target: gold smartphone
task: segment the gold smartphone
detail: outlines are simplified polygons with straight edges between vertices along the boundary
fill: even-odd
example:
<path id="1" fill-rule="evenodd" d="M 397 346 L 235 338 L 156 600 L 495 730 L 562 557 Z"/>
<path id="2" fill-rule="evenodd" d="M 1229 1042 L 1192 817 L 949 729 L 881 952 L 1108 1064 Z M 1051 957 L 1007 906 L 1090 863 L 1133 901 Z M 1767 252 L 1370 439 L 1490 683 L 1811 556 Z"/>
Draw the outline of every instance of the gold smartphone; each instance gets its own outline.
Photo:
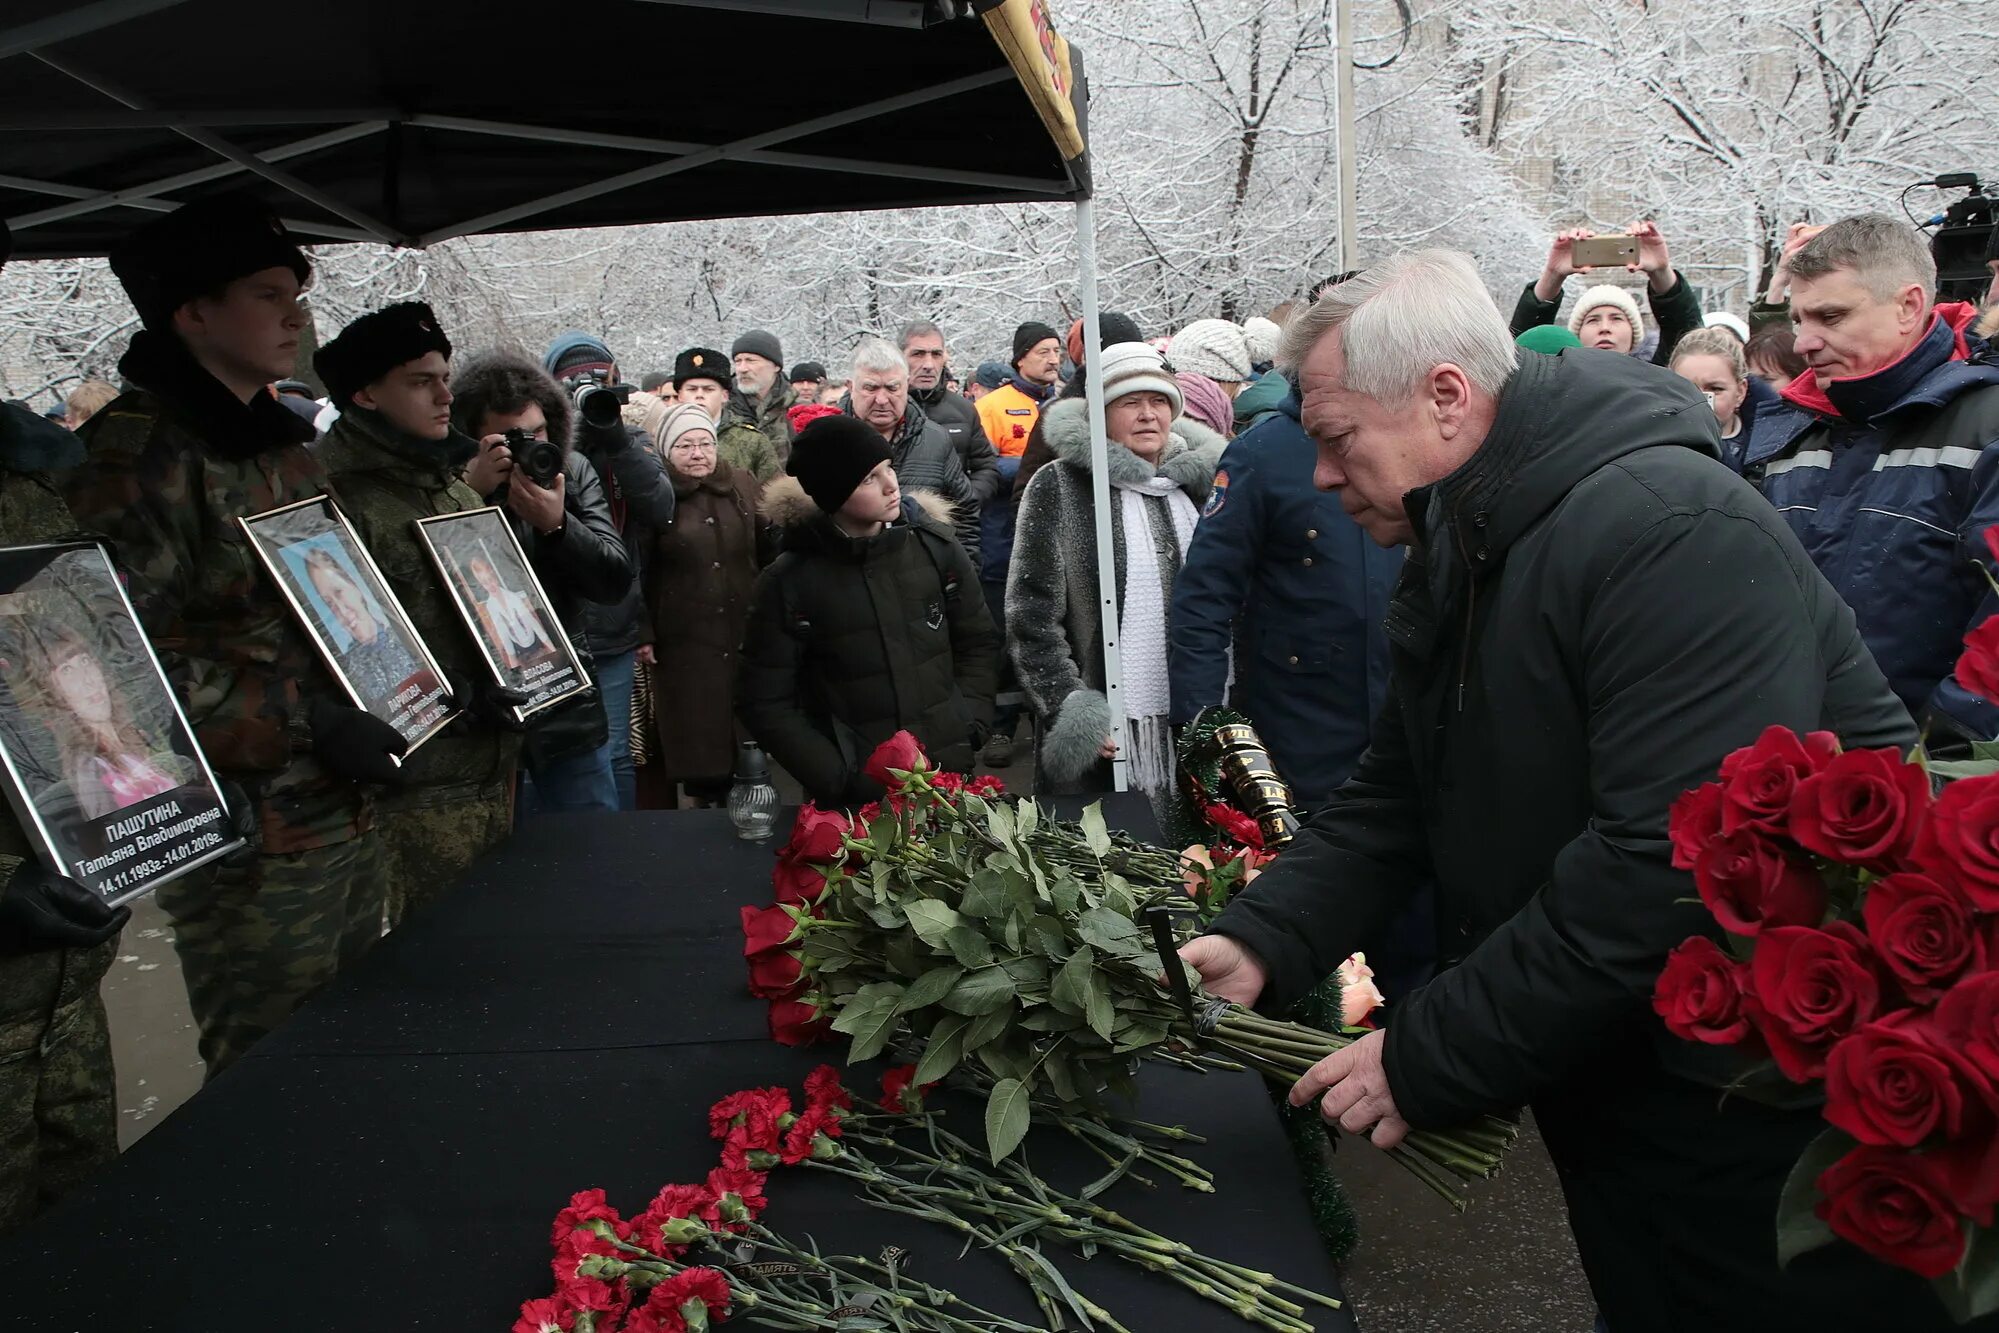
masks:
<path id="1" fill-rule="evenodd" d="M 1637 239 L 1629 236 L 1608 236 L 1577 240 L 1572 243 L 1572 263 L 1579 268 L 1602 268 L 1621 267 L 1637 263 L 1639 247 Z"/>

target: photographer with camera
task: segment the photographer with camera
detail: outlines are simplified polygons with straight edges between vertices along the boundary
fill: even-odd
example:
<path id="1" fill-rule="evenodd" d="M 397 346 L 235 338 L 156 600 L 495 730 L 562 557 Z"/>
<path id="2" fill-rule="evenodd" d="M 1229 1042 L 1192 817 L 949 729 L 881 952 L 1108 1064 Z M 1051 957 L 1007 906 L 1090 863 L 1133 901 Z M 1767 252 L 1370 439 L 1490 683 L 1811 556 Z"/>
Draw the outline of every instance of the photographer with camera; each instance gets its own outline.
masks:
<path id="1" fill-rule="evenodd" d="M 1674 347 L 1685 333 L 1703 326 L 1703 315 L 1695 292 L 1672 265 L 1668 246 L 1655 221 L 1635 222 L 1624 233 L 1601 237 L 1586 227 L 1566 230 L 1554 236 L 1541 276 L 1523 290 L 1509 325 L 1515 337 L 1529 329 L 1556 323 L 1565 281 L 1571 274 L 1623 271 L 1646 274 L 1649 302 L 1659 328 L 1659 341 L 1651 360 L 1661 366 L 1669 365 Z M 1587 345 L 1630 354 L 1643 342 L 1644 331 L 1636 302 L 1623 289 L 1604 282 L 1585 291 L 1570 320 L 1570 329 Z"/>
<path id="2" fill-rule="evenodd" d="M 509 350 L 493 350 L 468 356 L 454 374 L 451 416 L 458 429 L 478 440 L 481 452 L 466 468 L 467 484 L 507 510 L 537 575 L 593 680 L 598 680 L 584 620 L 586 604 L 616 605 L 635 584 L 633 565 L 615 525 L 597 472 L 572 445 L 574 416 L 571 397 L 536 362 Z M 601 682 L 598 687 L 536 715 L 529 723 L 522 757 L 539 811 L 618 810 Z M 525 813 L 530 806 L 524 789 L 516 813 Z"/>
<path id="3" fill-rule="evenodd" d="M 651 663 L 642 590 L 646 564 L 658 536 L 674 519 L 675 495 L 662 458 L 643 429 L 624 423 L 621 406 L 629 390 L 621 384 L 616 363 L 602 339 L 573 330 L 554 339 L 544 356 L 543 365 L 570 394 L 576 422 L 575 446 L 596 471 L 607 494 L 612 520 L 624 543 L 633 571 L 633 584 L 618 601 L 584 608 L 583 623 L 597 671 L 609 728 L 610 761 L 621 811 L 636 807 L 636 779 L 631 747 L 636 666 Z"/>

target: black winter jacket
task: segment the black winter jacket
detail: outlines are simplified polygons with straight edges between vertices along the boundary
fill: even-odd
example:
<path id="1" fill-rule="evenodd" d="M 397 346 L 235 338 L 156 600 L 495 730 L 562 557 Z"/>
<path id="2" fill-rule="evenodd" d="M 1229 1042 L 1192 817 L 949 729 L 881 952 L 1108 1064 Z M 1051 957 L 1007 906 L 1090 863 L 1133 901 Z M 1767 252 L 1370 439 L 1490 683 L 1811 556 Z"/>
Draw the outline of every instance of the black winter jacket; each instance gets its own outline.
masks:
<path id="1" fill-rule="evenodd" d="M 632 651 L 642 643 L 647 614 L 641 589 L 645 566 L 659 531 L 671 525 L 676 498 L 662 461 L 643 430 L 620 423 L 599 430 L 579 421 L 575 447 L 591 464 L 605 493 L 612 522 L 620 535 L 632 567 L 633 579 L 625 594 L 611 602 L 585 604 L 583 618 L 584 631 L 594 656 L 608 657 Z"/>
<path id="2" fill-rule="evenodd" d="M 1428 1128 L 1532 1104 L 1563 1180 L 1600 1303 L 1625 1281 L 1657 1297 L 1671 1246 L 1708 1243 L 1665 1227 L 1651 1200 L 1741 1186 L 1760 1289 L 1674 1282 L 1689 1303 L 1669 1310 L 1616 1299 L 1603 1312 L 1614 1330 L 1860 1326 L 1769 1316 L 1804 1283 L 1778 1278 L 1770 1218 L 1785 1171 L 1821 1125 L 1815 1111 L 1769 1113 L 1680 1076 L 1699 1052 L 1669 1037 L 1648 1002 L 1667 952 L 1689 935 L 1716 930 L 1688 875 L 1670 866 L 1668 807 L 1769 726 L 1836 731 L 1848 747 L 1909 746 L 1916 730 L 1859 637 L 1853 617 L 1767 502 L 1719 462 L 1716 419 L 1686 383 L 1627 357 L 1581 349 L 1522 358 L 1481 449 L 1457 472 L 1406 497 L 1417 536 L 1386 615 L 1392 654 L 1391 695 L 1355 772 L 1300 837 L 1216 922 L 1268 965 L 1265 1005 L 1288 1005 L 1383 924 L 1426 881 L 1435 881 L 1441 972 L 1429 985 L 1391 1001 L 1384 1053 L 1388 1083 L 1404 1120 Z M 1653 1226 L 1672 1236 L 1615 1279 L 1593 1264 L 1588 1230 L 1599 1225 L 1616 1241 Z M 1596 1193 L 1615 1202 L 1585 1217 L 1576 1200 Z"/>
<path id="3" fill-rule="evenodd" d="M 940 767 L 967 773 L 990 725 L 999 664 L 999 641 L 973 567 L 945 524 L 931 517 L 895 523 L 870 540 L 846 537 L 806 496 L 795 479 L 783 476 L 764 491 L 764 516 L 784 530 L 785 551 L 760 575 L 752 598 L 737 691 L 737 711 L 745 730 L 823 806 L 850 806 L 881 797 L 883 789 L 861 772 L 873 749 L 900 729 L 911 730 Z M 917 494 L 917 507 L 935 499 Z"/>
<path id="4" fill-rule="evenodd" d="M 945 389 L 941 385 L 930 391 L 910 390 L 910 399 L 919 405 L 931 422 L 941 427 L 949 437 L 969 480 L 976 503 L 981 507 L 997 493 L 1003 484 L 997 454 L 983 428 L 975 406 L 961 395 Z"/>

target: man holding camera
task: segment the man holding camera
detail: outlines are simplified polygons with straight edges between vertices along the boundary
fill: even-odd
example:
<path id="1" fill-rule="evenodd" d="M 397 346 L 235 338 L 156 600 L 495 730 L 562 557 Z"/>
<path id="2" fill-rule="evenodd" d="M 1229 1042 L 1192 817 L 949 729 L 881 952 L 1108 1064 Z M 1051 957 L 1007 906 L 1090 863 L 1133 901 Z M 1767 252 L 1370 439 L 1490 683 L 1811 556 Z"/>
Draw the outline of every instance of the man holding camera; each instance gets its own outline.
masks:
<path id="1" fill-rule="evenodd" d="M 505 838 L 511 827 L 513 780 L 519 757 L 521 727 L 510 710 L 523 696 L 497 686 L 417 534 L 417 520 L 481 508 L 486 502 L 459 474 L 480 446 L 451 423 L 451 343 L 428 304 L 403 303 L 360 317 L 315 353 L 314 366 L 341 414 L 314 449 L 340 492 L 342 508 L 443 671 L 461 718 L 406 759 L 400 789 L 378 800 L 377 827 L 387 865 L 388 918 L 392 927 L 455 880 L 478 856 Z"/>
<path id="2" fill-rule="evenodd" d="M 573 447 L 573 401 L 539 364 L 511 351 L 494 350 L 467 356 L 454 374 L 451 417 L 458 429 L 478 440 L 480 452 L 466 467 L 465 476 L 472 489 L 509 509 L 518 536 L 566 631 L 595 680 L 584 620 L 585 604 L 617 604 L 634 584 L 633 568 L 594 467 Z M 539 713 L 529 724 L 521 757 L 532 782 L 532 803 L 525 790 L 518 811 L 558 812 L 619 809 L 601 686 Z"/>
<path id="3" fill-rule="evenodd" d="M 327 473 L 306 446 L 313 428 L 271 396 L 269 384 L 292 374 L 307 315 L 299 301 L 312 267 L 268 208 L 245 196 L 222 196 L 191 203 L 147 223 L 112 250 L 111 265 L 144 324 L 119 365 L 128 390 L 84 426 L 87 460 L 65 480 L 69 506 L 80 522 L 111 539 L 139 619 L 181 697 L 199 742 L 217 774 L 242 786 L 256 819 L 256 854 L 161 885 L 156 897 L 170 918 L 209 1077 L 220 1072 L 380 937 L 384 905 L 380 845 L 374 833 L 373 791 L 400 778 L 393 760 L 408 747 L 394 727 L 350 705 L 238 527 L 238 520 L 329 493 Z"/>
<path id="4" fill-rule="evenodd" d="M 583 620 L 609 725 L 609 755 L 620 811 L 636 808 L 636 776 L 631 750 L 635 670 L 641 660 L 650 665 L 652 648 L 644 642 L 646 616 L 642 594 L 644 567 L 658 532 L 672 523 L 676 499 L 662 460 L 641 428 L 625 424 L 622 415 L 623 390 L 614 358 L 602 340 L 577 331 L 557 337 L 544 356 L 543 365 L 571 395 L 576 425 L 575 447 L 596 471 L 607 494 L 612 520 L 624 543 L 634 576 L 625 594 L 614 602 L 585 606 Z"/>

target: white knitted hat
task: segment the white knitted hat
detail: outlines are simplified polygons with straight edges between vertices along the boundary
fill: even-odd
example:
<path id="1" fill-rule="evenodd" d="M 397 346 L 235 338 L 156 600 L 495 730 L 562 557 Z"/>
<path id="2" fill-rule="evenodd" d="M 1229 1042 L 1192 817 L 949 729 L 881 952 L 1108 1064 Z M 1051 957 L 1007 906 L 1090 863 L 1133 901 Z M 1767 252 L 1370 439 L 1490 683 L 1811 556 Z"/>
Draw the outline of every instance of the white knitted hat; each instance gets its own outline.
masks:
<path id="1" fill-rule="evenodd" d="M 1242 326 L 1252 365 L 1266 365 L 1274 363 L 1281 343 L 1282 329 L 1275 322 L 1260 316 L 1252 316 Z"/>
<path id="2" fill-rule="evenodd" d="M 692 430 L 705 430 L 713 437 L 716 431 L 716 424 L 700 404 L 690 402 L 673 405 L 657 423 L 655 437 L 662 455 L 668 452 L 682 435 Z"/>
<path id="3" fill-rule="evenodd" d="M 1636 299 L 1622 287 L 1609 284 L 1601 284 L 1585 290 L 1570 314 L 1568 325 L 1570 331 L 1580 337 L 1581 325 L 1591 310 L 1607 305 L 1617 308 L 1626 315 L 1633 329 L 1633 348 L 1645 338 L 1645 327 Z"/>
<path id="4" fill-rule="evenodd" d="M 1158 350 L 1143 342 L 1124 342 L 1105 347 L 1100 353 L 1106 405 L 1134 392 L 1149 391 L 1164 394 L 1171 402 L 1173 418 L 1177 419 L 1184 411 L 1184 398 L 1180 387 Z"/>
<path id="5" fill-rule="evenodd" d="M 1253 370 L 1250 349 L 1242 327 L 1222 319 L 1203 319 L 1191 323 L 1173 337 L 1167 350 L 1167 355 L 1175 370 L 1201 374 L 1222 383 L 1243 383 L 1251 377 Z"/>

